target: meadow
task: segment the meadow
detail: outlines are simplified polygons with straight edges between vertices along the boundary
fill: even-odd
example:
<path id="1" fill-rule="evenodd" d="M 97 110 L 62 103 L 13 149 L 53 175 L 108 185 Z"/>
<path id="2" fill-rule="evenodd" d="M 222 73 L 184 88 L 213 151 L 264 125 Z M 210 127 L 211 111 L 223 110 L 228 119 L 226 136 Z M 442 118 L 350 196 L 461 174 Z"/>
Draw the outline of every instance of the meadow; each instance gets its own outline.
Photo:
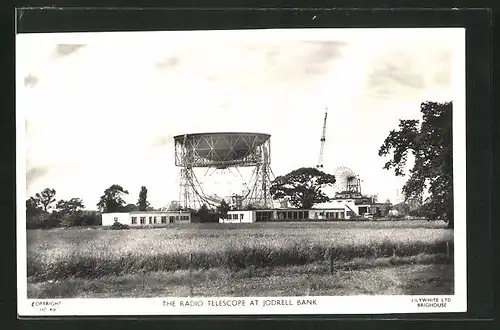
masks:
<path id="1" fill-rule="evenodd" d="M 153 229 L 109 230 L 102 228 L 77 228 L 27 231 L 28 296 L 33 297 L 130 297 L 214 295 L 254 295 L 353 294 L 394 294 L 431 292 L 435 294 L 451 294 L 453 290 L 453 231 L 445 229 L 443 222 L 412 221 L 291 223 L 217 224 L 175 224 Z"/>

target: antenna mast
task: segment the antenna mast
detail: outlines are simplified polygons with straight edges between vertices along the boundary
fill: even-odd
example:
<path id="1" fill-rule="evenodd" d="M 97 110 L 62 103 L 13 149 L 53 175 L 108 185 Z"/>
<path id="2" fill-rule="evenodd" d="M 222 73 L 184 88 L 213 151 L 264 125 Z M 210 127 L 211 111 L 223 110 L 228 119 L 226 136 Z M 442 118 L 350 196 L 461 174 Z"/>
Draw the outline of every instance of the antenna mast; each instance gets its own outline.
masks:
<path id="1" fill-rule="evenodd" d="M 318 165 L 315 167 L 319 168 L 323 168 L 323 159 L 324 147 L 326 139 L 326 131 L 327 119 L 328 107 L 325 107 L 325 113 L 323 126 L 321 140 L 320 139 L 321 143 L 319 158 Z"/>

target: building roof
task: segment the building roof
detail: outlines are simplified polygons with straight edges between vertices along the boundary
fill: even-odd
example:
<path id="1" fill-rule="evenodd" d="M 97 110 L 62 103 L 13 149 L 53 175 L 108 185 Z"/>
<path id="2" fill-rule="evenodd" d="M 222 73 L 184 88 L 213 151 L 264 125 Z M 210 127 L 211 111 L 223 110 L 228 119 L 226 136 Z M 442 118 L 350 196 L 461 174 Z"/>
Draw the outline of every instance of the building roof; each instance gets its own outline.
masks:
<path id="1" fill-rule="evenodd" d="M 228 213 L 230 212 L 234 213 L 235 212 L 247 212 L 251 211 L 268 212 L 276 211 L 280 212 L 295 211 L 312 211 L 333 210 L 344 210 L 344 208 L 334 207 L 323 207 L 321 208 L 305 209 L 289 208 L 285 208 L 265 209 L 243 210 L 232 210 L 228 211 Z"/>
<path id="2" fill-rule="evenodd" d="M 188 211 L 133 211 L 128 213 L 132 214 L 180 214 L 191 213 Z"/>

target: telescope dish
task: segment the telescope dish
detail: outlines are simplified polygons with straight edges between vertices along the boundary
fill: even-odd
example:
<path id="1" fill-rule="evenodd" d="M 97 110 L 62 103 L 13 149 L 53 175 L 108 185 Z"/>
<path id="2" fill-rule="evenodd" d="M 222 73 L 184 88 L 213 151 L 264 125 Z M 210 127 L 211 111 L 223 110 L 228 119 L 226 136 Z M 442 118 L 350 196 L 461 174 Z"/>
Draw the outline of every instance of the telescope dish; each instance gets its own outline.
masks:
<path id="1" fill-rule="evenodd" d="M 239 208 L 251 206 L 265 208 L 272 207 L 273 203 L 269 190 L 271 183 L 272 172 L 270 166 L 270 135 L 261 133 L 235 132 L 221 132 L 217 133 L 202 133 L 178 135 L 174 137 L 175 151 L 175 165 L 181 168 L 180 198 L 182 206 L 187 209 L 197 209 L 204 204 L 211 207 L 217 207 L 223 199 L 227 202 L 234 200 L 234 208 Z M 225 191 L 224 197 L 220 197 L 213 191 L 215 186 L 222 187 L 223 184 L 232 191 Z M 229 178 L 233 178 L 232 182 L 224 182 Z M 206 183 L 212 179 L 211 184 Z"/>
<path id="2" fill-rule="evenodd" d="M 351 169 L 345 166 L 341 166 L 336 168 L 334 172 L 334 177 L 335 175 L 336 182 L 334 186 L 337 193 L 361 193 L 360 180 L 358 175 Z"/>

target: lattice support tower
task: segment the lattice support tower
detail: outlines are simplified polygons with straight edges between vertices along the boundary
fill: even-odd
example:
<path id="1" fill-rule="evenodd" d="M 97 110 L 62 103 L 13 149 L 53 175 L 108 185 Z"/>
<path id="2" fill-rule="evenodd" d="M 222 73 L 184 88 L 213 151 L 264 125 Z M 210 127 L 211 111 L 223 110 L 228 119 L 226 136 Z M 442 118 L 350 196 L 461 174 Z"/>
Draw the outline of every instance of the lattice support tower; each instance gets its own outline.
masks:
<path id="1" fill-rule="evenodd" d="M 325 113 L 322 131 L 321 140 L 320 138 L 321 143 L 320 148 L 319 158 L 317 166 L 317 168 L 323 168 L 324 147 L 325 146 L 326 138 L 326 131 L 327 121 L 328 107 L 325 108 Z"/>
<path id="2" fill-rule="evenodd" d="M 204 190 L 195 173 L 194 168 L 206 168 L 206 173 L 227 170 L 239 172 L 239 168 L 253 168 L 252 175 L 244 192 L 239 200 L 244 208 L 251 206 L 255 208 L 273 208 L 273 202 L 270 192 L 270 186 L 273 178 L 273 174 L 270 165 L 270 135 L 259 133 L 201 133 L 199 134 L 185 134 L 174 137 L 175 143 L 175 163 L 182 168 L 179 189 L 181 206 L 186 209 L 198 209 L 204 204 L 212 208 L 218 206 L 221 200 L 215 198 Z M 232 196 L 224 196 L 225 202 L 230 202 Z"/>

